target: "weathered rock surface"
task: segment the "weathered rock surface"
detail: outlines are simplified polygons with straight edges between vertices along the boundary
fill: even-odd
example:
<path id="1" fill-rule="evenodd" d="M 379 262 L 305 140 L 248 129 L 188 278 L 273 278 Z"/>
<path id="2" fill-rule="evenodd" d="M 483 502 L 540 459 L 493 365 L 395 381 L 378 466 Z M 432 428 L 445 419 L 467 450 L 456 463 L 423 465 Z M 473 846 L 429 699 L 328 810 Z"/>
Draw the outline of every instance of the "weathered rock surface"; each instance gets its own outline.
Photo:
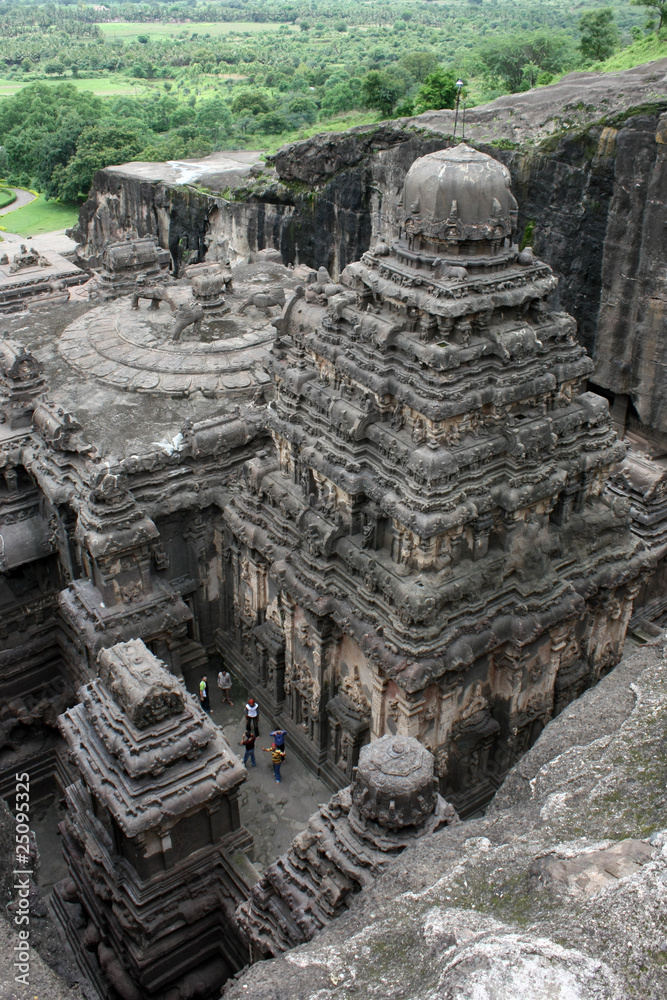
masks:
<path id="1" fill-rule="evenodd" d="M 615 393 L 629 393 L 644 423 L 667 432 L 667 415 L 657 374 L 664 363 L 658 333 L 664 323 L 664 276 L 660 265 L 667 175 L 664 164 L 667 59 L 615 74 L 573 73 L 558 83 L 523 94 L 509 95 L 466 113 L 467 141 L 507 164 L 520 207 L 519 234 L 531 223 L 536 254 L 552 266 L 561 279 L 558 305 L 578 320 L 580 338 L 597 362 L 594 381 Z M 90 253 L 99 252 L 104 238 L 125 233 L 130 218 L 141 234 L 155 232 L 177 257 L 184 238 L 191 250 L 220 242 L 242 254 L 268 246 L 279 247 L 286 261 L 300 260 L 338 272 L 394 226 L 405 173 L 416 158 L 448 144 L 453 127 L 453 112 L 438 111 L 407 119 L 356 128 L 341 134 L 326 134 L 283 147 L 273 159 L 275 171 L 255 169 L 227 199 L 173 183 L 164 173 L 166 165 L 128 164 L 99 172 L 80 219 L 78 236 Z M 634 337 L 627 337 L 628 320 L 634 323 Z"/>
<path id="2" fill-rule="evenodd" d="M 43 1000 L 98 1000 L 98 995 L 77 967 L 73 955 L 66 946 L 37 887 L 31 879 L 29 936 L 30 953 L 29 985 L 16 981 L 17 970 L 13 967 L 14 949 L 19 943 L 18 929 L 26 929 L 24 924 L 17 926 L 14 921 L 17 896 L 15 868 L 15 819 L 4 801 L 0 799 L 0 896 L 2 903 L 3 916 L 0 920 L 0 997 L 4 1000 L 33 1000 L 36 996 Z M 39 872 L 39 859 L 34 841 L 31 848 L 32 871 L 36 880 Z"/>
<path id="3" fill-rule="evenodd" d="M 486 1000 L 524 995 L 536 1000 L 658 1000 L 667 994 L 667 813 L 665 739 L 667 716 L 667 638 L 642 648 L 549 724 L 535 746 L 509 774 L 486 817 L 435 833 L 429 842 L 409 849 L 372 887 L 362 892 L 349 912 L 310 942 L 280 959 L 255 965 L 223 994 L 227 1000 L 251 996 L 256 1000 L 325 1000 L 350 996 L 388 1000 Z"/>

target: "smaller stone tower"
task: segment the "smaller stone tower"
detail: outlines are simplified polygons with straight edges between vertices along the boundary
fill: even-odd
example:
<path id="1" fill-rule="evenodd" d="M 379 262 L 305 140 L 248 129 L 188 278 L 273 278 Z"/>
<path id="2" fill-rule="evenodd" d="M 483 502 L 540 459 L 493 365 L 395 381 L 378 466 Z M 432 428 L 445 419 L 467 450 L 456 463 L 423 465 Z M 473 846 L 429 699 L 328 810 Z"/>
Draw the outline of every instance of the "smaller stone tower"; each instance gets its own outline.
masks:
<path id="1" fill-rule="evenodd" d="M 222 982 L 245 965 L 248 957 L 232 925 L 233 910 L 250 893 L 241 870 L 231 863 L 231 855 L 250 846 L 252 839 L 240 822 L 237 796 L 247 774 L 221 733 L 180 683 L 139 639 L 100 652 L 99 677 L 80 689 L 81 703 L 60 717 L 59 724 L 81 777 L 66 790 L 67 818 L 61 826 L 63 847 L 72 879 L 59 884 L 54 891 L 54 906 L 80 964 L 108 1000 L 171 1000 L 185 996 L 199 1000 L 217 997 Z"/>
<path id="2" fill-rule="evenodd" d="M 437 792 L 433 755 L 414 738 L 388 735 L 362 748 L 353 784 L 339 791 L 310 818 L 307 829 L 295 838 L 289 851 L 268 867 L 263 877 L 253 889 L 250 898 L 239 907 L 236 914 L 238 925 L 249 940 L 252 958 L 257 959 L 275 956 L 308 940 L 350 906 L 353 897 L 376 878 L 407 847 L 415 841 L 459 820 L 455 811 Z"/>
<path id="3" fill-rule="evenodd" d="M 95 661 L 101 649 L 137 637 L 145 641 L 178 674 L 181 670 L 181 652 L 191 644 L 187 634 L 187 627 L 192 613 L 179 594 L 159 573 L 169 565 L 156 525 L 140 508 L 132 496 L 125 473 L 117 466 L 103 463 L 90 467 L 87 495 L 79 505 L 75 539 L 83 572 L 81 578 L 72 580 L 59 597 L 60 611 L 65 633 L 63 649 L 71 674 L 79 683 L 95 672 Z"/>

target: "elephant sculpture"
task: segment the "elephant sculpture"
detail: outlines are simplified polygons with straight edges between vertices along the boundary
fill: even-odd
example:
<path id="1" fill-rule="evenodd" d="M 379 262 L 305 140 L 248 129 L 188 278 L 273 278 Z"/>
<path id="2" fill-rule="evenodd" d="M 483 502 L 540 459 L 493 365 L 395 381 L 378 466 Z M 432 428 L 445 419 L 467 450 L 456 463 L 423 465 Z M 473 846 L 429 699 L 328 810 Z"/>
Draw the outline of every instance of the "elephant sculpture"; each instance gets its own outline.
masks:
<path id="1" fill-rule="evenodd" d="M 286 300 L 284 288 L 280 285 L 265 292 L 256 292 L 250 295 L 242 304 L 238 310 L 239 315 L 243 313 L 248 306 L 252 305 L 257 309 L 262 309 L 267 312 L 273 306 L 284 306 Z"/>

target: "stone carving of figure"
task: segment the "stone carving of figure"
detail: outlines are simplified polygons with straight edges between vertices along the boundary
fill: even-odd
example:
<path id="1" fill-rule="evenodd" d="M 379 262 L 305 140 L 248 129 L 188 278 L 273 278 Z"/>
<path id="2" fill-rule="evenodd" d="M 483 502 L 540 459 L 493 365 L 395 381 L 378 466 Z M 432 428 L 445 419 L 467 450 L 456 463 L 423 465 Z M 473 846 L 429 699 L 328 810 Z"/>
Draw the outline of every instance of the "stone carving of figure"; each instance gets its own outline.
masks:
<path id="1" fill-rule="evenodd" d="M 460 721 L 464 721 L 471 718 L 479 712 L 488 709 L 488 702 L 482 693 L 482 686 L 481 682 L 477 681 L 473 684 L 472 693 L 472 698 L 460 716 Z"/>

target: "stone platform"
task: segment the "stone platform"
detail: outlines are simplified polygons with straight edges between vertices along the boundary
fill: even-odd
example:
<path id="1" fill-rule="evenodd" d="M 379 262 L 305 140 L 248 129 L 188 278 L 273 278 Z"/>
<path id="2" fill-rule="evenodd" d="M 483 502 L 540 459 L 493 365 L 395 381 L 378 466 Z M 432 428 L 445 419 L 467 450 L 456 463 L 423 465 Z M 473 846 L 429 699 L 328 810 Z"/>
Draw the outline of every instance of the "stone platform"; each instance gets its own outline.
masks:
<path id="1" fill-rule="evenodd" d="M 279 288 L 288 299 L 299 282 L 293 271 L 275 262 L 262 262 L 233 269 L 233 291 L 224 293 L 224 307 L 204 310 L 200 330 L 189 326 L 178 340 L 173 337 L 173 313 L 167 302 L 152 304 L 141 298 L 138 309 L 132 307 L 132 299 L 128 296 L 98 307 L 79 317 L 64 330 L 59 345 L 60 355 L 82 376 L 96 378 L 107 384 L 123 390 L 161 396 L 184 397 L 199 393 L 207 397 L 250 396 L 271 381 L 263 366 L 267 352 L 275 336 L 272 320 L 280 315 L 281 306 L 257 306 L 251 301 L 255 295 L 267 295 Z M 169 297 L 180 307 L 191 303 L 189 281 L 178 281 L 167 287 Z"/>
<path id="2" fill-rule="evenodd" d="M 75 321 L 64 331 L 60 344 L 61 356 L 82 375 L 91 376 L 126 390 L 168 396 L 187 395 L 199 391 L 206 395 L 227 395 L 237 390 L 246 391 L 254 385 L 258 388 L 270 380 L 260 365 L 273 337 L 273 329 L 263 316 L 254 328 L 241 332 L 233 320 L 219 322 L 220 336 L 209 341 L 194 342 L 190 340 L 174 343 L 168 336 L 169 312 L 165 309 L 149 315 L 147 306 L 142 305 L 138 312 L 131 309 L 129 299 L 122 299 L 112 311 L 108 305 L 101 306 Z"/>
<path id="3" fill-rule="evenodd" d="M 55 302 L 68 301 L 69 288 L 83 283 L 88 280 L 88 274 L 65 257 L 60 246 L 55 250 L 54 243 L 44 240 L 28 240 L 11 233 L 5 233 L 0 244 L 0 313 L 22 312 L 29 305 L 50 305 Z"/>

